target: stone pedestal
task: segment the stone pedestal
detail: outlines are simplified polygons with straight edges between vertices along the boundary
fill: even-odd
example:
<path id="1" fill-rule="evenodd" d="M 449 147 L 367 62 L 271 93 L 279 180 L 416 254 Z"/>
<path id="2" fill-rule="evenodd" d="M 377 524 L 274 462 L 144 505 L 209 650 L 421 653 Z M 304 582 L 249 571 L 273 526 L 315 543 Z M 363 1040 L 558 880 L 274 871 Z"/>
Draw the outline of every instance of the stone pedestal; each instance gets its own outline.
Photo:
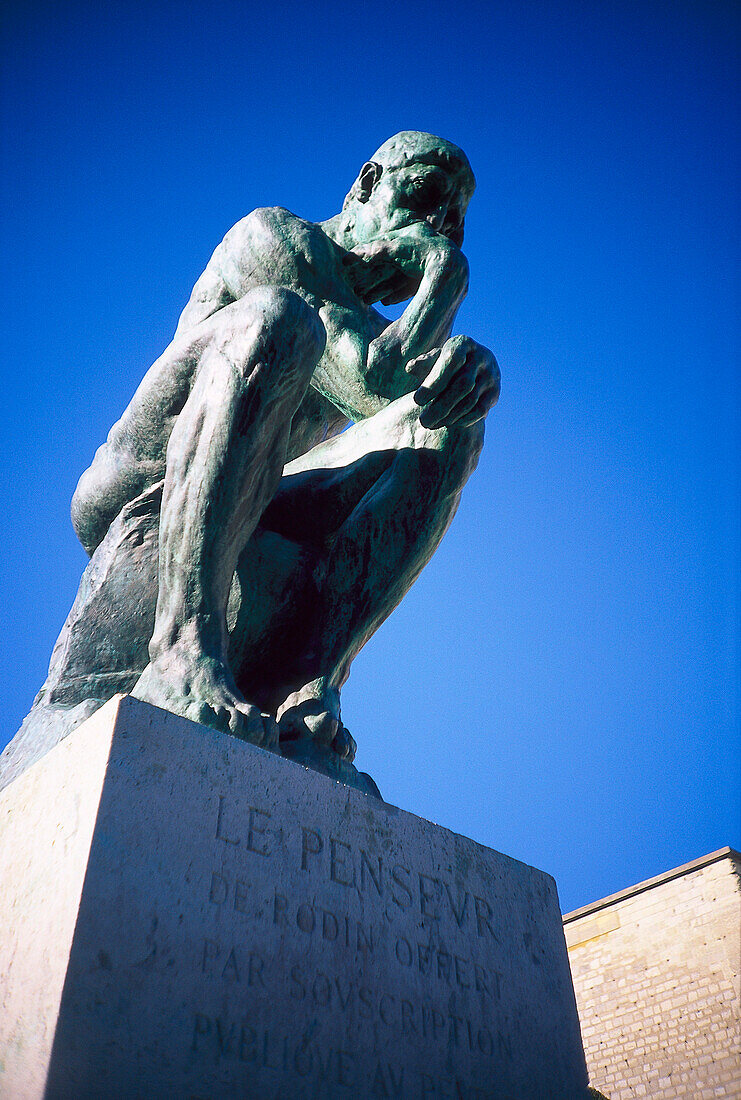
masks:
<path id="1" fill-rule="evenodd" d="M 275 1098 L 454 1097 L 517 1100 L 580 1100 L 587 1095 L 584 1060 L 554 881 L 538 871 L 286 760 L 125 696 L 115 698 L 0 793 L 0 971 L 4 985 L 0 1018 L 0 1095 L 11 1100 L 36 1098 Z"/>

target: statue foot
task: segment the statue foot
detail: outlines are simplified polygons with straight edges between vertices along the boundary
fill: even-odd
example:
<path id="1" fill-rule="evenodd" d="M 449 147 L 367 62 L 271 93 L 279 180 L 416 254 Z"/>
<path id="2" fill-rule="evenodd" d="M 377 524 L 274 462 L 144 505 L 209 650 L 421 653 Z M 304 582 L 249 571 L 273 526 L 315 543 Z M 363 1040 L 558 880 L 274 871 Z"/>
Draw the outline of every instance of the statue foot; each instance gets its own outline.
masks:
<path id="1" fill-rule="evenodd" d="M 358 749 L 352 736 L 341 722 L 339 692 L 335 689 L 329 688 L 320 680 L 316 680 L 288 696 L 278 709 L 277 716 L 281 741 L 289 742 L 302 741 L 311 741 L 333 751 L 341 759 L 351 764 Z"/>
<path id="2" fill-rule="evenodd" d="M 180 654 L 168 653 L 147 665 L 131 692 L 132 696 L 198 723 L 233 735 L 250 743 L 269 749 L 278 749 L 278 727 L 274 718 L 245 701 L 236 688 L 226 667 L 217 660 L 203 656 L 195 662 L 191 657 L 186 662 Z"/>
<path id="3" fill-rule="evenodd" d="M 311 682 L 287 697 L 277 712 L 281 752 L 284 757 L 379 799 L 381 795 L 376 784 L 368 774 L 357 770 L 353 763 L 357 747 L 353 737 L 341 722 L 339 692 L 320 679 Z"/>

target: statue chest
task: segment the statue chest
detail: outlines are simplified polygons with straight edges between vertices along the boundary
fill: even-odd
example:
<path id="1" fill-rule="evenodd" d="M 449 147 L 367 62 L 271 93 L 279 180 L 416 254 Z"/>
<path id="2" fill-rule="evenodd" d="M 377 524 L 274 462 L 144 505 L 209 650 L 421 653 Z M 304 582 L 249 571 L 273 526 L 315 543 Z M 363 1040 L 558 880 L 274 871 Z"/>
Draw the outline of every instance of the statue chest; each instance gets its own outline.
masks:
<path id="1" fill-rule="evenodd" d="M 332 302 L 326 302 L 318 306 L 318 312 L 328 334 L 324 353 L 315 371 L 313 385 L 327 396 L 352 419 L 356 419 L 365 409 L 364 397 L 367 391 L 365 376 L 369 344 L 374 335 L 366 311 L 361 307 L 356 308 Z"/>

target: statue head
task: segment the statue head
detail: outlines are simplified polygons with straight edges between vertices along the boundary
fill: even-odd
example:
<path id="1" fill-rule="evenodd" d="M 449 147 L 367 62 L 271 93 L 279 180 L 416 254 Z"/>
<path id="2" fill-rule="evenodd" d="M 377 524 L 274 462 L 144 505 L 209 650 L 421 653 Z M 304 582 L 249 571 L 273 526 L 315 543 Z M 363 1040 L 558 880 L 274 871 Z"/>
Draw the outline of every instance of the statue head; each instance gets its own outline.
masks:
<path id="1" fill-rule="evenodd" d="M 467 157 L 459 147 L 432 134 L 416 131 L 402 131 L 384 142 L 370 160 L 364 164 L 342 207 L 352 219 L 354 235 L 359 242 L 371 240 L 417 221 L 425 221 L 459 245 L 463 242 L 465 212 L 475 187 L 475 179 Z"/>

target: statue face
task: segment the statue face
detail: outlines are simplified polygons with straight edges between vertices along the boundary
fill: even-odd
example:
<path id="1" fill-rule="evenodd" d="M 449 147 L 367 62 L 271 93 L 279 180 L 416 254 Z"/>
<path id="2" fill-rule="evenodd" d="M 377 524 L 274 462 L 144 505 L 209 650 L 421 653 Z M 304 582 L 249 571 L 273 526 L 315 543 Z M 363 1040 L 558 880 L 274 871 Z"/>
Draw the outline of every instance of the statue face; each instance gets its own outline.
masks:
<path id="1" fill-rule="evenodd" d="M 442 166 L 419 163 L 400 168 L 391 167 L 378 172 L 378 166 L 369 161 L 361 173 L 361 181 L 364 185 L 364 194 L 358 205 L 355 227 L 356 235 L 359 240 L 367 241 L 413 224 L 426 221 L 436 230 L 460 245 L 463 239 L 463 222 L 469 198 L 458 175 Z"/>

